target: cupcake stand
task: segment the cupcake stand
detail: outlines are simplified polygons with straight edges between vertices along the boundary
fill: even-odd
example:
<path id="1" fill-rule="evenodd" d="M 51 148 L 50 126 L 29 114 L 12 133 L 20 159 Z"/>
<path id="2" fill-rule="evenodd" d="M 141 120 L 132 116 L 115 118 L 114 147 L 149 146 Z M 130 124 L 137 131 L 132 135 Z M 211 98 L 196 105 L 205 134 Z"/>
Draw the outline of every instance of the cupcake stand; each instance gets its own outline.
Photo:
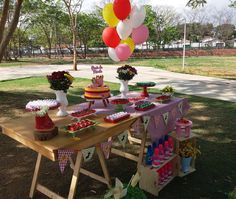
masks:
<path id="1" fill-rule="evenodd" d="M 143 88 L 143 92 L 141 93 L 141 97 L 145 97 L 145 98 L 149 97 L 149 94 L 147 88 L 152 87 L 153 87 L 157 84 L 154 82 L 139 82 L 135 84 L 137 85 L 135 86 Z"/>

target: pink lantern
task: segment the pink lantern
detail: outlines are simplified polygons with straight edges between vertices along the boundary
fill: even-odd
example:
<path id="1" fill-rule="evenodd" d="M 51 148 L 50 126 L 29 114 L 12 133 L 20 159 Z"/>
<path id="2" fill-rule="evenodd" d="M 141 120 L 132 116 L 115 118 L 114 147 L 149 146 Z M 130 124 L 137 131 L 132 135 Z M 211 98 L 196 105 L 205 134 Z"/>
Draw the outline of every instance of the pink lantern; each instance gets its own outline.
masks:
<path id="1" fill-rule="evenodd" d="M 142 25 L 137 28 L 133 29 L 132 34 L 132 38 L 135 44 L 140 44 L 144 43 L 147 40 L 149 36 L 149 32 L 148 28 L 144 25 Z"/>
<path id="2" fill-rule="evenodd" d="M 122 61 L 124 61 L 128 59 L 132 53 L 128 45 L 124 44 L 119 44 L 115 49 L 116 54 L 118 58 Z"/>

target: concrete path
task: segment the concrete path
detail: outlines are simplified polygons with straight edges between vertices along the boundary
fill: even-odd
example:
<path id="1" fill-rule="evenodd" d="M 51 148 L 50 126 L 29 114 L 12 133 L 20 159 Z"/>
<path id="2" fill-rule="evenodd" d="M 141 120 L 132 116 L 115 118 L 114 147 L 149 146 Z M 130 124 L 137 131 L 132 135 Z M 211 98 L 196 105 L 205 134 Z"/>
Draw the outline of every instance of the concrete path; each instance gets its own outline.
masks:
<path id="1" fill-rule="evenodd" d="M 236 80 L 228 80 L 217 78 L 194 75 L 183 74 L 179 73 L 170 72 L 163 70 L 153 68 L 149 67 L 143 67 L 139 66 L 141 67 L 136 67 L 138 71 L 138 75 L 129 83 L 134 84 L 139 81 L 153 81 L 157 83 L 156 88 L 162 88 L 167 85 L 171 85 L 175 88 L 177 92 L 192 95 L 234 102 L 236 102 Z M 70 65 L 41 65 L 36 66 L 9 67 L 0 67 L 0 80 L 4 80 L 15 79 L 33 76 L 41 76 L 49 74 L 53 71 L 62 70 L 69 70 L 73 67 Z M 105 77 L 105 81 L 117 83 L 120 81 L 116 78 L 116 66 L 107 65 L 103 65 L 103 72 Z M 90 79 L 93 75 L 89 65 L 78 65 L 79 71 L 73 71 L 69 72 L 76 77 L 88 78 Z"/>

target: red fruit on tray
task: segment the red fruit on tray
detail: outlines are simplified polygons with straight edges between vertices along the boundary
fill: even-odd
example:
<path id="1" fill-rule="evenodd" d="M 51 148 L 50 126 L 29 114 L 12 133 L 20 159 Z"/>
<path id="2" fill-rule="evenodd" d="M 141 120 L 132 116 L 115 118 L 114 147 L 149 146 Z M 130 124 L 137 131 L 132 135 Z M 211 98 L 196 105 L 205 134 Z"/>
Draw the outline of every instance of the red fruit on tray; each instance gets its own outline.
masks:
<path id="1" fill-rule="evenodd" d="M 187 120 L 183 118 L 182 118 L 178 120 L 178 122 L 186 124 L 189 123 L 189 120 Z"/>
<path id="2" fill-rule="evenodd" d="M 146 97 L 134 97 L 132 98 L 128 98 L 129 102 L 134 103 L 138 101 L 142 100 Z"/>
<path id="3" fill-rule="evenodd" d="M 89 115 L 96 112 L 96 111 L 92 109 L 93 110 L 88 109 L 84 109 L 84 110 L 71 113 L 71 116 L 74 117 L 79 117 L 77 118 L 82 117 L 88 115 Z"/>
<path id="4" fill-rule="evenodd" d="M 119 104 L 128 104 L 129 102 L 129 100 L 124 98 L 118 98 L 120 99 L 115 99 L 111 100 L 111 103 L 114 104 L 118 105 Z"/>

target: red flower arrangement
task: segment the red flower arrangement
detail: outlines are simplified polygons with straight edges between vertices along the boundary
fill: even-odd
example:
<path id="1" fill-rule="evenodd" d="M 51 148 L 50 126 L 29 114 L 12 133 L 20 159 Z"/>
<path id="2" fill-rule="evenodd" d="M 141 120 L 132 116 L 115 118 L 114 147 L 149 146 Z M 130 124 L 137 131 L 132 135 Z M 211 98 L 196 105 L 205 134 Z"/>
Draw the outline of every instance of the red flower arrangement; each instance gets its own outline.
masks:
<path id="1" fill-rule="evenodd" d="M 122 66 L 117 69 L 118 76 L 117 78 L 121 80 L 131 80 L 136 74 L 137 76 L 137 70 L 133 67 L 129 65 L 124 65 L 126 66 Z"/>
<path id="2" fill-rule="evenodd" d="M 48 82 L 50 83 L 50 88 L 54 90 L 62 90 L 66 93 L 69 88 L 71 85 L 74 79 L 69 73 L 70 72 L 62 71 L 56 71 L 58 72 L 54 72 L 50 75 L 47 75 Z"/>

